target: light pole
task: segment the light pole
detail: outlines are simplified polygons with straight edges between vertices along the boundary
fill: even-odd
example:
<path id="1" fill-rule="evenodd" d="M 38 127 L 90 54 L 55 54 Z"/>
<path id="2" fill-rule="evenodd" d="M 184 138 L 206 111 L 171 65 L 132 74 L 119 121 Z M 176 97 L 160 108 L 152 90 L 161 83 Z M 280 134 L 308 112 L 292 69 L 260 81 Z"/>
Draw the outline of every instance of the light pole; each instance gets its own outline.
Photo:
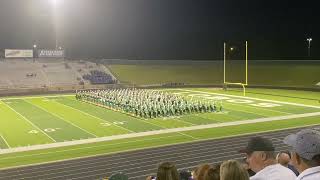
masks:
<path id="1" fill-rule="evenodd" d="M 37 53 L 37 46 L 35 43 L 33 46 L 33 62 L 35 62 L 35 60 Z"/>
<path id="2" fill-rule="evenodd" d="M 59 3 L 59 0 L 50 0 L 53 8 L 52 7 L 53 15 L 53 21 L 54 27 L 55 33 L 54 31 L 55 37 L 55 48 L 57 51 L 58 47 L 58 12 L 57 8 L 59 7 L 57 7 Z"/>
<path id="3" fill-rule="evenodd" d="M 308 44 L 308 57 L 310 57 L 310 51 L 312 38 L 307 38 Z"/>

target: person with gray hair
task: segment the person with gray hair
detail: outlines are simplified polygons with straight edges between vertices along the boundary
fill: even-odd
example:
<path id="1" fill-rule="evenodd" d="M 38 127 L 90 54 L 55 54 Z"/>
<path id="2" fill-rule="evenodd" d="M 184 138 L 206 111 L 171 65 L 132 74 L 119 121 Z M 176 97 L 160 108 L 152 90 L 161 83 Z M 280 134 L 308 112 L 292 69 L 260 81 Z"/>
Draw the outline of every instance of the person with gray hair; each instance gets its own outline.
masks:
<path id="1" fill-rule="evenodd" d="M 240 150 L 241 153 L 246 153 L 247 161 L 249 168 L 253 170 L 256 174 L 254 176 L 250 177 L 250 180 L 296 180 L 296 175 L 289 169 L 277 163 L 275 155 L 275 149 L 271 140 L 261 137 L 254 137 L 249 140 L 249 141 L 247 145 L 244 149 Z"/>
<path id="2" fill-rule="evenodd" d="M 300 131 L 296 134 L 292 134 L 288 136 L 284 139 L 284 143 L 292 147 L 292 162 L 295 167 L 300 173 L 300 174 L 297 178 L 297 180 L 320 180 L 320 132 L 316 130 L 310 129 L 305 129 Z"/>

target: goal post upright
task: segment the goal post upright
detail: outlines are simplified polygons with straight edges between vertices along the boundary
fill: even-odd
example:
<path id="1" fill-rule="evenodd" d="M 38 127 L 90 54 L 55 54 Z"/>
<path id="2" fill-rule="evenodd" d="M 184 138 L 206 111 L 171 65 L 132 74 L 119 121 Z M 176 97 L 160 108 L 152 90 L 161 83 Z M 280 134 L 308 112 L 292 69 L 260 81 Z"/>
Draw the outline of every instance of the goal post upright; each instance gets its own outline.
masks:
<path id="1" fill-rule="evenodd" d="M 245 65 L 246 71 L 245 69 L 246 77 L 246 83 L 245 84 L 247 87 L 248 83 L 248 43 L 246 40 L 246 67 Z"/>
<path id="2" fill-rule="evenodd" d="M 224 84 L 226 84 L 226 42 L 224 42 L 224 69 L 223 73 L 224 71 L 224 77 L 223 75 L 224 79 Z"/>
<path id="3" fill-rule="evenodd" d="M 240 82 L 227 82 L 226 79 L 226 42 L 224 42 L 224 56 L 223 71 L 224 85 L 237 85 L 242 86 L 243 90 L 243 95 L 246 96 L 246 86 L 248 86 L 248 43 L 249 42 L 245 41 L 245 80 L 244 84 L 243 82 L 238 83 Z"/>

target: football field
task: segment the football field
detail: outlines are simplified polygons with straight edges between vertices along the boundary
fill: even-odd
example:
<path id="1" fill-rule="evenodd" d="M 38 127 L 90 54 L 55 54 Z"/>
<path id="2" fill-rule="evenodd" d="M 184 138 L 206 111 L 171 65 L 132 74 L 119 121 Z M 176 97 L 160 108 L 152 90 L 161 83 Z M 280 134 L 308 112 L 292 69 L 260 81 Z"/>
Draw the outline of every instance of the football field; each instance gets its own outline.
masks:
<path id="1" fill-rule="evenodd" d="M 127 115 L 83 102 L 77 101 L 73 95 L 65 96 L 29 97 L 13 98 L 1 99 L 0 112 L 1 113 L 0 128 L 1 139 L 0 144 L 0 148 L 11 148 L 41 144 L 70 141 L 124 134 L 175 128 L 228 122 L 233 121 L 239 121 L 256 119 L 269 117 L 273 117 L 320 112 L 319 108 L 306 105 L 277 101 L 267 100 L 215 93 L 203 91 L 182 89 L 169 90 L 169 92 L 179 94 L 195 100 L 210 101 L 221 103 L 223 107 L 222 112 L 191 114 L 172 117 L 152 119 L 144 119 Z"/>
<path id="2" fill-rule="evenodd" d="M 222 105 L 222 111 L 208 113 L 188 114 L 171 117 L 165 117 L 153 119 L 146 119 L 135 117 L 84 102 L 77 101 L 73 95 L 62 95 L 0 98 L 0 149 L 5 150 L 16 149 L 20 147 L 27 147 L 31 150 L 38 145 L 64 144 L 56 147 L 63 147 L 69 142 L 87 142 L 84 140 L 92 140 L 91 143 L 104 137 L 116 138 L 120 135 L 126 135 L 125 138 L 117 138 L 123 143 L 130 143 L 134 144 L 134 140 L 130 140 L 130 137 L 141 137 L 141 133 L 145 133 L 147 143 L 148 137 L 153 135 L 173 137 L 177 135 L 184 140 L 190 141 L 203 139 L 214 138 L 211 134 L 216 127 L 218 132 L 226 128 L 225 136 L 231 135 L 235 135 L 237 130 L 228 130 L 228 126 L 241 126 L 242 131 L 249 133 L 260 130 L 254 124 L 265 122 L 283 121 L 298 120 L 297 126 L 320 123 L 320 108 L 318 101 L 312 93 L 305 92 L 305 99 L 297 92 L 292 91 L 291 97 L 289 93 L 282 93 L 284 96 L 267 95 L 252 93 L 246 97 L 240 96 L 241 92 L 224 91 L 215 89 L 208 89 L 200 88 L 198 89 L 167 89 L 163 90 L 168 92 L 182 95 L 193 100 L 210 101 L 214 101 Z M 274 122 L 269 128 L 269 130 L 280 128 Z M 168 144 L 177 143 L 181 142 L 180 138 L 177 140 L 167 141 Z M 113 151 L 118 151 L 127 150 L 128 146 Z M 75 157 L 82 157 L 81 153 L 72 156 Z M 140 141 L 135 145 L 144 143 Z M 308 118 L 313 118 L 309 123 Z M 163 146 L 167 142 L 161 142 Z M 157 145 L 149 142 L 152 146 Z M 303 119 L 307 119 L 303 124 Z M 95 152 L 98 154 L 105 152 Z M 262 92 L 268 92 L 267 89 Z M 195 130 L 198 132 L 191 132 Z"/>

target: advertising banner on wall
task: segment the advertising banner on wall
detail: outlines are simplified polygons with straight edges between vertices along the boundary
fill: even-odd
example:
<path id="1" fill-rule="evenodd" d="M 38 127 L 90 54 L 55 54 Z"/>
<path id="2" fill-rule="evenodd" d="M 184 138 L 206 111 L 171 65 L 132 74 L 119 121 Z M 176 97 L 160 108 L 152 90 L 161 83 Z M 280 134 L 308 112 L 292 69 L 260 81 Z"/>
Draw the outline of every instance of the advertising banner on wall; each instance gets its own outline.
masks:
<path id="1" fill-rule="evenodd" d="M 5 49 L 5 58 L 33 58 L 33 50 L 19 49 Z"/>
<path id="2" fill-rule="evenodd" d="M 40 49 L 42 50 L 38 50 L 38 57 L 41 58 L 64 58 L 65 52 L 64 54 L 64 50 L 56 50 Z"/>

